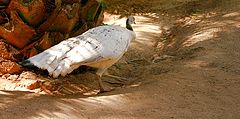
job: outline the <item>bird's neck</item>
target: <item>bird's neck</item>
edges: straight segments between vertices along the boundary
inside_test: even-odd
[[[126,24],[126,28],[129,30],[133,31],[133,29],[130,23],[129,24],[129,20],[127,18]]]

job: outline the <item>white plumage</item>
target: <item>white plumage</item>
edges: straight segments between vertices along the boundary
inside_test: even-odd
[[[51,76],[55,78],[60,75],[65,76],[82,65],[93,67],[98,69],[97,74],[101,77],[105,70],[110,67],[120,59],[127,50],[131,41],[135,39],[136,35],[132,29],[130,24],[135,23],[134,18],[130,16],[127,20],[126,24],[128,28],[124,28],[119,26],[112,26],[108,25],[96,27],[91,29],[80,35],[76,37],[70,38],[48,49],[43,52],[28,59],[21,65],[25,67],[30,64],[35,66],[41,69],[47,70]]]

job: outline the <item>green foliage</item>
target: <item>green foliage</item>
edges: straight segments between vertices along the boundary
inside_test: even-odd
[[[105,0],[101,0],[99,1],[102,8],[105,9],[107,8],[107,2],[106,4]]]

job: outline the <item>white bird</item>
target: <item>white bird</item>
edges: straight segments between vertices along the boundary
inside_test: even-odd
[[[136,35],[132,28],[131,24],[135,23],[135,18],[130,15],[126,21],[126,28],[118,26],[108,25],[100,26],[93,28],[78,36],[67,39],[52,47],[20,63],[23,67],[27,67],[27,68],[35,66],[41,69],[47,70],[52,77],[56,78],[60,75],[65,76],[70,73],[75,69],[84,65],[98,69],[96,73],[99,77],[99,83],[101,92],[106,90],[103,85],[101,78],[104,72],[115,63],[120,59],[127,50],[130,44],[130,42],[136,38]]]

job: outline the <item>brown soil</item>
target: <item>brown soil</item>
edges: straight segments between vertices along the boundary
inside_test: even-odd
[[[115,80],[104,77],[104,84],[113,87],[117,87],[114,91],[98,94],[99,88],[96,79],[96,75],[89,73],[70,75],[68,77],[51,80],[50,77],[37,75],[31,72],[24,72],[19,75],[4,75],[0,80],[0,118],[6,119],[11,118],[21,118],[25,119],[30,118],[68,118],[105,119],[109,118],[120,119],[190,119],[238,119],[240,116],[240,79],[240,49],[239,45],[240,31],[240,0],[230,0],[226,1],[212,0],[205,1],[197,0],[165,0],[157,0],[149,1],[143,0],[133,1],[128,3],[118,0],[113,1],[107,0],[109,9],[105,15],[105,23],[114,24],[121,24],[125,22],[123,18],[126,15],[134,14],[138,23],[133,27],[137,35],[137,40],[132,43],[130,48],[123,58],[119,62],[109,69],[109,73],[130,79],[123,85],[119,85]],[[52,95],[42,95],[43,92]]]

